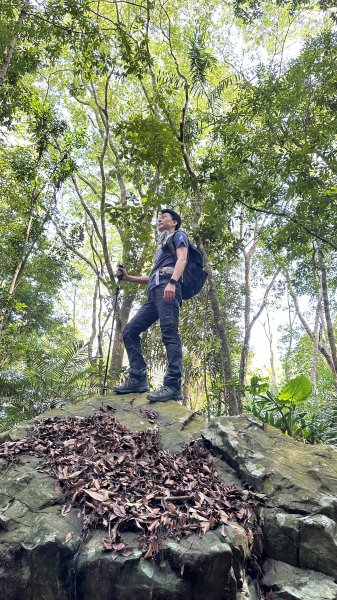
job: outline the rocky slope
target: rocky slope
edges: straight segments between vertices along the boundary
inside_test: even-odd
[[[325,446],[309,447],[290,440],[278,431],[249,416],[216,419],[207,425],[200,416],[191,414],[175,402],[149,407],[144,395],[129,397],[104,397],[41,415],[39,419],[60,415],[71,415],[80,420],[99,411],[102,406],[110,405],[118,419],[132,432],[159,428],[163,448],[179,454],[183,444],[201,436],[210,450],[220,479],[227,486],[234,485],[243,489],[252,489],[267,496],[264,512],[263,536],[255,534],[256,543],[264,558],[262,590],[246,572],[253,549],[250,537],[245,529],[234,520],[223,527],[216,527],[201,538],[198,534],[187,538],[162,540],[160,554],[156,560],[144,558],[144,552],[139,547],[139,534],[134,531],[123,532],[123,541],[130,551],[113,557],[111,552],[102,552],[103,531],[97,529],[82,543],[83,514],[77,508],[68,506],[61,490],[49,473],[39,471],[43,458],[23,453],[15,464],[9,464],[7,459],[0,460],[0,597],[4,600],[83,600],[104,599],[201,600],[256,600],[264,594],[267,599],[337,600],[337,453],[334,448]],[[32,431],[34,423],[27,423],[1,436],[0,442],[21,439]],[[147,412],[149,408],[156,413],[154,420]]]

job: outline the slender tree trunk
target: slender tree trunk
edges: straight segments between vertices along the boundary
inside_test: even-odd
[[[203,356],[203,368],[204,388],[206,397],[206,401],[207,417],[209,420],[211,417],[211,404],[209,395],[208,391],[207,378],[207,369],[206,356],[204,351]]]
[[[314,334],[309,325],[305,319],[300,309],[297,297],[293,288],[291,284],[289,273],[284,269],[283,271],[288,285],[289,292],[292,298],[295,308],[297,314],[299,319],[303,326],[306,332],[314,344]],[[337,386],[336,369],[332,357],[327,346],[323,340],[318,339],[318,344],[319,350],[324,357],[334,377],[334,385],[337,390]]]
[[[199,406],[201,401],[204,389],[204,387],[202,379],[198,379],[197,381],[196,388],[196,402],[195,409],[198,409]]]
[[[97,358],[101,360],[103,359],[103,333],[102,321],[103,303],[103,299],[101,291],[101,286],[99,281],[98,292],[99,303],[98,316],[98,320],[97,318],[98,323],[97,346]]]
[[[318,252],[319,262],[321,274],[322,291],[324,312],[327,328],[327,333],[331,352],[331,356],[334,366],[336,373],[337,371],[337,359],[336,344],[331,316],[328,289],[327,274],[326,267],[324,261],[324,257],[323,253],[319,247]]]
[[[190,396],[190,378],[188,374],[185,374],[182,391],[183,395],[183,405],[187,407],[188,403]]]
[[[124,290],[123,300],[121,305],[116,307],[115,329],[113,345],[111,356],[110,369],[110,374],[113,381],[117,381],[119,379],[121,370],[123,365],[124,346],[123,339],[123,329],[128,321],[136,293],[136,289]]]
[[[247,369],[250,345],[251,329],[251,267],[252,253],[250,252],[244,254],[244,288],[245,292],[244,315],[244,338],[241,353],[239,376],[239,383],[242,390],[246,382]],[[243,396],[243,392],[239,395]]]
[[[26,228],[25,238],[23,244],[23,250],[21,256],[13,274],[8,289],[5,302],[0,311],[0,336],[5,327],[6,316],[12,299],[14,298],[16,290],[23,272],[24,272],[27,262],[32,252],[39,237],[42,233],[50,214],[51,204],[46,210],[39,232],[31,240],[32,229],[34,218],[34,212],[36,204],[36,198],[33,198],[30,212]]]
[[[76,283],[74,287],[73,302],[73,315],[72,315],[74,334],[76,331],[76,306],[77,288],[78,290]]]
[[[88,344],[88,357],[90,362],[94,361],[93,352],[93,346],[97,333],[97,303],[99,287],[99,281],[100,280],[96,279],[93,297],[92,306],[92,316],[91,329],[91,333]]]
[[[21,258],[15,270],[10,284],[8,290],[8,299],[10,299],[14,294],[21,274],[24,268],[26,263],[29,256],[27,246],[29,243],[33,221],[34,215],[34,206],[32,206],[27,225],[25,238],[24,245],[24,250]]]
[[[247,370],[250,345],[250,340],[253,327],[256,322],[261,315],[265,307],[266,307],[269,294],[281,269],[277,269],[265,290],[263,300],[258,310],[252,318],[251,315],[251,288],[250,283],[251,261],[251,256],[249,260],[245,259],[245,298],[246,296],[245,305],[245,332],[241,355],[239,378],[239,382],[242,389],[246,383]]]
[[[285,357],[284,372],[286,380],[290,379],[290,370],[289,365],[290,357],[292,349],[294,329],[294,323],[296,316],[296,311],[293,317],[291,311],[291,305],[289,293],[289,289],[287,292],[287,305],[288,311],[289,333],[289,338],[288,345]]]
[[[14,30],[13,36],[8,46],[7,45],[7,50],[0,69],[0,90],[2,89],[7,72],[16,46],[21,27],[24,20],[27,14],[28,9],[30,0],[24,0],[18,19],[15,25]]]
[[[317,388],[317,373],[319,350],[319,343],[321,320],[322,296],[320,291],[318,298],[315,317],[315,321],[313,334],[314,338],[313,343],[313,357],[311,371],[311,379],[314,393],[317,394],[318,389]]]
[[[250,344],[250,340],[251,330],[250,326],[251,312],[251,266],[252,252],[244,252],[244,288],[245,292],[244,315],[244,338],[241,353],[239,376],[239,383],[242,390],[246,381],[246,377]]]
[[[206,269],[208,273],[209,295],[216,328],[220,341],[221,357],[221,361],[224,379],[224,383],[226,387],[228,402],[228,411],[230,415],[235,415],[239,413],[236,391],[233,385],[233,380],[231,364],[231,360],[229,346],[223,320],[221,313],[217,295],[215,282],[212,269],[208,258],[201,244],[201,249],[204,253],[205,263]]]
[[[270,364],[272,381],[272,385],[276,388],[276,380],[275,363],[274,354],[273,341],[273,337],[271,328],[270,323],[269,312],[267,308],[266,314],[267,320],[263,325],[264,330],[269,344],[270,358]]]

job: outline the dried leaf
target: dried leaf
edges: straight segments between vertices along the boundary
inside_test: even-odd
[[[216,520],[214,516],[212,514],[209,518],[210,529],[213,529],[216,525]]]
[[[104,551],[111,551],[112,549],[112,543],[111,539],[107,538],[103,538],[102,541]]]
[[[95,490],[89,489],[85,489],[84,491],[91,497],[96,500],[101,502],[105,501],[109,499],[109,494],[107,490],[102,490],[99,492]]]
[[[76,439],[74,438],[70,439],[63,442],[63,445],[67,448],[74,448],[76,445]]]
[[[119,517],[124,517],[126,514],[124,507],[122,505],[114,504],[112,507],[112,509],[115,515]]]
[[[220,522],[224,524],[227,524],[228,522],[228,514],[227,514],[223,511],[221,509],[220,514]]]
[[[73,539],[73,532],[69,532],[66,536],[65,538],[65,542],[68,542]]]
[[[125,544],[123,543],[119,543],[117,544],[113,544],[113,549],[118,552],[122,551],[125,547]]]
[[[62,516],[66,516],[71,510],[72,508],[72,504],[67,504],[62,507],[61,514]]]
[[[209,521],[205,522],[201,522],[200,524],[200,528],[203,534],[205,535],[210,529],[210,525]]]
[[[144,556],[144,559],[148,559],[152,557],[154,553],[153,549],[152,544],[150,544],[147,550],[147,551]]]
[[[167,509],[170,513],[175,514],[177,511],[177,509],[174,504],[173,504],[169,502],[167,502],[166,507],[167,505]]]
[[[156,530],[160,524],[160,521],[158,520],[156,520],[152,522],[150,526],[148,526],[148,531],[152,532]]]

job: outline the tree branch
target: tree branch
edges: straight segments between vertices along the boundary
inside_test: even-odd
[[[255,207],[248,204],[242,200],[238,198],[238,202],[250,210],[257,212],[274,216],[277,216],[288,219],[296,224],[308,233],[313,237],[327,244],[335,250],[337,250],[337,246],[332,242],[326,238],[318,234],[306,226],[296,217],[284,211],[274,211],[262,208]]]
[[[295,308],[297,314],[299,319],[303,326],[307,334],[315,345],[315,339],[314,332],[310,328],[301,311],[299,305],[296,295],[290,280],[289,272],[283,268],[282,271],[287,283],[289,292],[292,298]],[[319,345],[319,350],[326,360],[331,370],[336,378],[336,372],[334,364],[332,358],[329,353],[326,347],[319,340],[318,347]]]
[[[74,186],[77,194],[84,209],[86,213],[90,219],[94,228],[96,234],[101,243],[102,243],[102,235],[100,231],[99,230],[98,225],[95,218],[93,214],[86,203],[81,192],[78,187],[76,179],[73,175],[72,177],[73,184]],[[88,185],[91,187],[89,183]]]
[[[104,285],[111,294],[111,288],[109,284],[105,278],[100,274],[94,263],[76,248],[67,240],[63,233],[54,219],[52,219],[53,224],[55,227],[57,233],[66,248],[68,249],[79,258],[89,266],[96,276]]]

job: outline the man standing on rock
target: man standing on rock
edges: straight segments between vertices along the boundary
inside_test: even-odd
[[[181,224],[181,218],[176,212],[170,209],[163,209],[159,216],[157,225],[160,236],[160,248],[155,257],[155,263],[150,276],[133,276],[128,274],[125,269],[119,268],[116,274],[126,281],[139,284],[148,284],[148,300],[125,327],[123,333],[123,339],[127,351],[130,367],[130,374],[125,383],[113,388],[116,394],[139,393],[149,391],[146,370],[146,365],[142,352],[140,340],[140,334],[146,330],[159,319],[163,342],[166,349],[168,368],[164,378],[163,385],[159,390],[149,393],[147,397],[151,403],[172,400],[182,400],[181,386],[182,370],[182,348],[178,330],[179,312],[181,301],[181,294],[180,281],[187,263],[188,251],[189,244],[187,235],[182,231],[178,231]]]

